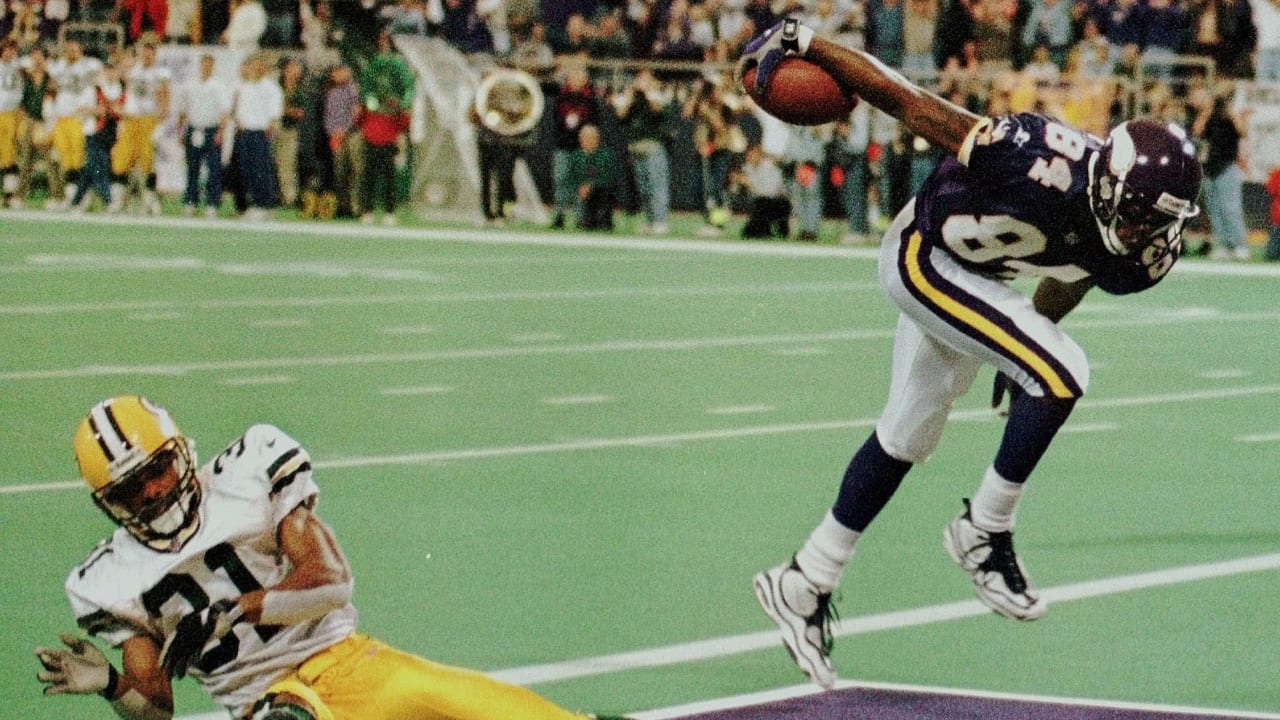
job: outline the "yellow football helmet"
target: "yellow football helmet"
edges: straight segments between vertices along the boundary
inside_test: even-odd
[[[175,552],[198,530],[201,488],[196,476],[194,443],[183,435],[167,411],[139,396],[122,396],[104,400],[95,405],[78,427],[74,441],[74,449],[81,476],[91,489],[94,501],[115,523],[123,527],[138,541],[157,551]]]

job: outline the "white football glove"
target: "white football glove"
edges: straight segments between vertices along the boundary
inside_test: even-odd
[[[781,61],[786,57],[801,57],[806,54],[814,35],[813,30],[802,24],[795,18],[787,18],[773,26],[747,44],[737,64],[736,75],[740,86],[746,72],[753,67],[757,68],[754,90],[765,88],[769,76]],[[749,92],[753,88],[743,88]]]
[[[37,674],[38,681],[47,684],[42,691],[47,695],[68,693],[73,694],[87,694],[100,693],[108,688],[113,670],[105,654],[92,643],[69,633],[60,633],[60,639],[69,649],[37,647],[34,653],[45,669]]]

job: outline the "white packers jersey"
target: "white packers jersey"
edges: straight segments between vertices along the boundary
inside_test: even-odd
[[[48,71],[58,86],[54,101],[54,116],[58,118],[74,115],[84,108],[86,99],[92,107],[94,96],[92,90],[103,68],[103,63],[94,57],[83,56],[74,63],[69,63],[60,58],[50,63]]]
[[[169,84],[171,77],[170,70],[166,67],[158,65],[147,67],[136,65],[131,69],[126,78],[127,93],[122,114],[129,116],[152,116],[158,113],[158,96],[161,86]]]
[[[0,61],[0,112],[5,112],[13,110],[19,107],[22,99],[24,83],[22,69],[20,61],[16,59],[12,62]]]
[[[278,543],[277,526],[289,512],[318,495],[306,451],[277,427],[257,424],[198,472],[203,489],[199,529],[178,553],[152,551],[121,529],[100,544],[69,576],[65,589],[81,629],[118,646],[131,636],[146,635],[162,644],[182,617],[218,601],[280,583],[292,567]],[[344,639],[356,628],[357,612],[349,605],[303,624],[280,626],[237,624],[226,636],[207,645],[190,672],[215,702],[243,712],[271,685],[311,655]]]

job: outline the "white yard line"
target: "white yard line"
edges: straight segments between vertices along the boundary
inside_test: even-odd
[[[468,448],[371,456],[355,456],[312,461],[313,467],[319,470],[400,465],[418,465],[442,462],[632,447],[663,447],[688,442],[702,442],[775,435],[869,428],[875,425],[876,417],[774,424],[697,431],[604,438],[587,438],[551,443]],[[1081,410],[1121,407],[1132,407],[1280,394],[1280,384],[1226,388],[1109,399],[1082,399],[1076,407]],[[83,488],[80,481],[55,481],[0,485],[0,495]],[[986,409],[955,410],[950,416],[952,420],[974,420],[995,417],[994,411]]]
[[[418,305],[436,303],[469,303],[527,301],[572,301],[620,298],[679,297],[713,297],[731,295],[774,294],[791,294],[880,291],[878,282],[832,282],[755,284],[735,286],[614,287],[594,289],[519,291],[488,291],[418,294],[365,295],[273,298],[269,297],[203,300],[186,298],[160,301],[56,303],[0,305],[0,315],[36,315],[154,311],[167,311],[179,307],[190,310],[214,310],[225,309],[331,307],[373,305]]]

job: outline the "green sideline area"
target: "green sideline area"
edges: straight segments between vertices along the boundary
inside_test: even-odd
[[[207,461],[254,422],[274,422],[309,447],[321,491],[320,514],[332,524],[356,572],[356,599],[364,631],[438,661],[498,672],[575,709],[603,712],[643,711],[792,686],[801,680],[751,596],[750,575],[787,557],[829,505],[849,456],[870,430],[884,397],[895,312],[878,288],[873,249],[468,231],[126,220],[72,222],[33,214],[6,215],[0,253],[0,663],[5,718],[106,720],[115,714],[97,698],[41,698],[32,649],[74,625],[61,588],[67,573],[111,527],[76,481],[70,436],[91,403],[111,394],[142,393],[169,408]],[[1280,412],[1278,272],[1260,263],[1221,265],[1190,259],[1152,292],[1120,299],[1096,292],[1064,323],[1094,364],[1091,389],[1034,477],[1019,517],[1018,548],[1031,574],[1055,599],[1045,619],[1023,625],[965,609],[973,592],[941,548],[941,529],[976,485],[1003,428],[988,408],[991,372],[981,373],[932,460],[915,471],[861,545],[837,605],[846,621],[833,656],[842,676],[866,681],[1267,713],[1280,712],[1276,651]],[[187,680],[178,690],[179,716],[215,709]]]

